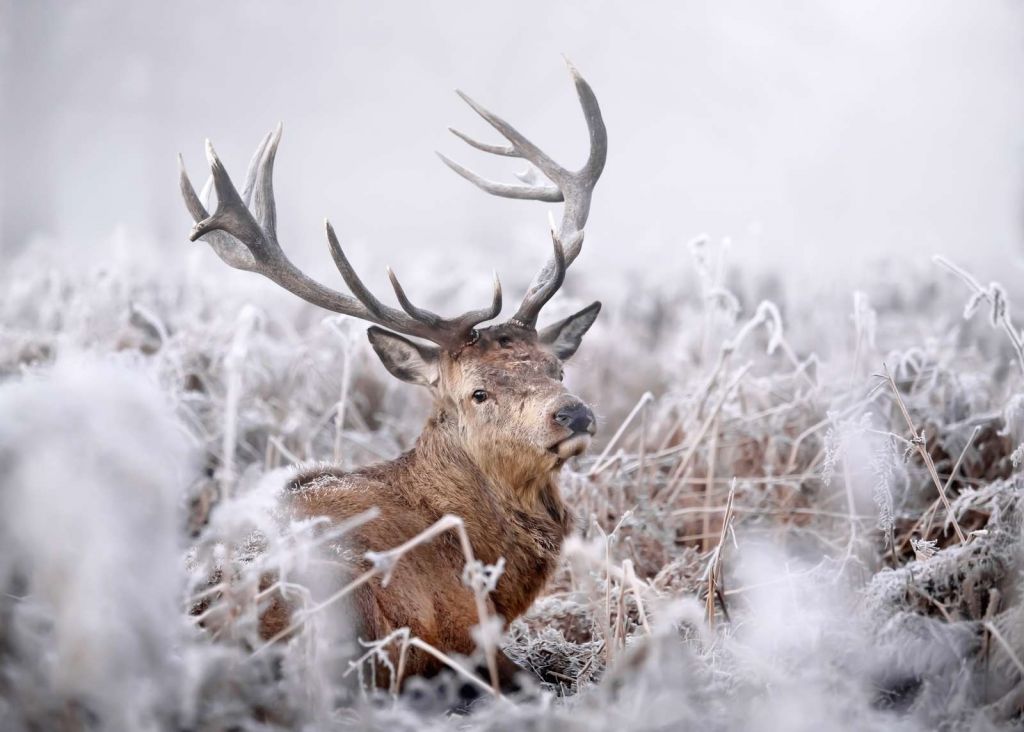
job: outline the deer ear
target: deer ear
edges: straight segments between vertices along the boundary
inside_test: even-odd
[[[582,310],[540,331],[537,339],[544,345],[551,349],[558,358],[564,361],[571,357],[579,347],[583,336],[594,322],[601,309],[601,302],[595,302]]]
[[[403,381],[426,386],[432,386],[437,383],[438,373],[439,349],[417,344],[401,336],[378,327],[374,326],[368,329],[368,339],[383,364],[392,375]]]

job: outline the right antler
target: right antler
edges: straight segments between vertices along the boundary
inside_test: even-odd
[[[577,257],[582,246],[585,225],[589,214],[592,192],[603,170],[607,156],[607,132],[596,97],[591,88],[572,64],[567,61],[583,111],[590,137],[590,153],[586,164],[578,171],[571,171],[554,162],[550,157],[505,121],[478,104],[461,91],[456,91],[476,112],[506,138],[510,144],[506,146],[482,143],[455,129],[450,131],[475,149],[501,156],[523,158],[537,167],[554,185],[535,184],[526,176],[520,176],[525,184],[507,184],[488,180],[442,155],[438,155],[451,169],[486,192],[501,197],[565,203],[559,232],[552,231],[555,253],[536,277],[511,322],[526,328],[533,329],[541,309],[562,284],[566,269]]]
[[[329,222],[325,222],[331,254],[341,275],[354,297],[333,290],[308,277],[289,260],[278,243],[276,229],[276,207],[273,194],[272,173],[281,131],[279,126],[264,138],[250,162],[243,191],[239,194],[208,140],[206,150],[217,198],[217,210],[210,215],[192,186],[181,160],[180,184],[185,203],[195,222],[189,240],[205,238],[224,262],[235,268],[256,272],[311,303],[332,311],[369,321],[403,334],[425,339],[450,349],[456,349],[475,339],[475,325],[496,317],[501,310],[502,294],[496,273],[491,306],[448,319],[416,306],[410,302],[394,273],[388,268],[389,278],[403,311],[384,305],[369,291],[351,266]]]

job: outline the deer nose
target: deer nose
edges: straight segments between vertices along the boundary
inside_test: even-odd
[[[591,409],[586,405],[580,402],[575,402],[561,408],[554,416],[555,422],[575,433],[588,433],[592,435],[596,432],[596,419]]]

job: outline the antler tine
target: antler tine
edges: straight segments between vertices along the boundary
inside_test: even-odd
[[[426,309],[415,306],[407,296],[392,268],[388,266],[386,271],[395,294],[403,310],[411,317],[420,322],[436,327],[442,323],[443,319],[438,315]]]
[[[255,187],[257,174],[264,152],[274,133],[273,131],[267,133],[263,138],[251,158],[247,169],[245,182],[241,195],[244,205],[249,206],[251,202],[253,188]]]
[[[502,293],[500,281],[495,271],[491,305],[487,307],[470,311],[447,322],[454,323],[457,331],[468,332],[480,323],[493,319],[499,314],[502,306]],[[387,266],[387,274],[397,297],[404,311],[416,320],[440,328],[446,321],[440,316],[428,310],[414,305],[407,296],[396,275],[391,268]]]
[[[566,59],[588,130],[590,149],[587,161],[579,171],[571,171],[561,166],[506,121],[491,112],[460,91],[456,93],[511,144],[507,147],[481,143],[455,130],[451,131],[476,149],[498,155],[524,158],[537,167],[554,185],[515,185],[488,180],[441,155],[441,159],[455,172],[486,192],[501,197],[552,202],[564,201],[562,222],[555,236],[563,248],[564,266],[553,258],[546,263],[532,283],[520,308],[520,312],[533,314],[534,321],[540,308],[533,301],[543,298],[542,306],[554,293],[548,285],[562,271],[574,261],[582,248],[584,227],[588,218],[593,190],[604,168],[607,156],[607,132],[596,96],[590,86],[571,63]]]
[[[256,169],[255,181],[252,191],[251,209],[256,220],[269,237],[276,243],[276,205],[273,192],[273,168],[282,134],[282,126],[279,122],[262,150],[259,164]]]
[[[513,147],[509,145],[494,145],[480,142],[456,129],[449,127],[449,131],[472,147],[485,152],[500,156],[511,157],[522,157],[517,150]]]
[[[494,319],[500,314],[502,307],[502,291],[501,284],[496,271],[493,274],[493,284],[492,301],[490,306],[485,308],[468,312],[458,318],[463,327],[471,329],[480,323]]]
[[[556,233],[552,229],[553,255],[551,262],[552,266],[552,272],[538,284],[536,290],[532,291],[532,295],[525,298],[512,319],[515,324],[530,329],[535,328],[539,312],[563,284],[567,267],[567,263],[564,249]]]
[[[364,284],[350,263],[341,246],[334,229],[330,222],[325,219],[325,227],[330,251],[335,264],[347,286],[356,298],[374,315],[383,319],[387,310],[387,306],[380,302]]]
[[[225,232],[218,230],[211,230],[203,236],[221,259],[234,268],[244,270],[257,271],[257,263],[251,252],[236,239]],[[208,219],[209,215],[200,197],[195,191],[189,178],[181,155],[179,153],[179,162],[180,172],[179,181],[181,192],[187,207],[195,223]]]
[[[472,326],[498,314],[494,308],[470,312],[449,320],[411,304],[392,274],[392,280],[404,312],[381,303],[369,290],[358,276],[346,256],[330,223],[325,221],[328,243],[332,257],[343,279],[355,297],[331,289],[310,278],[290,261],[278,243],[276,231],[276,208],[273,192],[273,166],[282,131],[279,126],[262,140],[250,162],[241,196],[208,140],[207,155],[217,196],[217,208],[211,215],[191,184],[180,155],[180,185],[185,204],[196,224],[189,235],[192,241],[202,238],[209,242],[221,259],[234,268],[257,272],[305,300],[326,309],[372,322],[404,334],[425,339],[449,348],[459,347],[472,339]]]
[[[561,183],[567,171],[556,163],[544,152],[511,125],[476,102],[461,90],[456,90],[456,94],[461,98],[479,115],[507,139],[518,157],[522,157],[533,163],[550,179],[557,185]]]
[[[534,200],[557,203],[564,200],[562,192],[556,186],[538,185],[527,185],[507,184],[486,179],[439,153],[435,154],[451,169],[459,175],[486,192],[499,197],[526,200]]]

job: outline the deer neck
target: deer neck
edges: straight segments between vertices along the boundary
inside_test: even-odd
[[[529,466],[513,458],[507,461],[499,452],[482,465],[462,445],[456,426],[436,417],[431,418],[409,457],[407,477],[410,483],[426,488],[418,498],[432,503],[438,515],[452,514],[464,517],[466,530],[476,557],[489,564],[505,559],[504,573],[491,597],[497,613],[509,621],[524,612],[539,593],[555,569],[562,544],[573,523],[559,495],[557,472],[544,465]]]
[[[442,492],[443,497],[458,500],[458,510],[450,511],[460,515],[470,507],[481,507],[479,501],[489,504],[502,513],[515,512],[549,517],[560,524],[565,522],[565,509],[558,492],[558,470],[552,470],[550,464],[524,457],[521,451],[496,445],[484,459],[474,458],[463,445],[457,423],[438,411],[428,421],[413,450],[412,469],[420,475],[432,475],[432,482],[445,485],[448,489]]]

